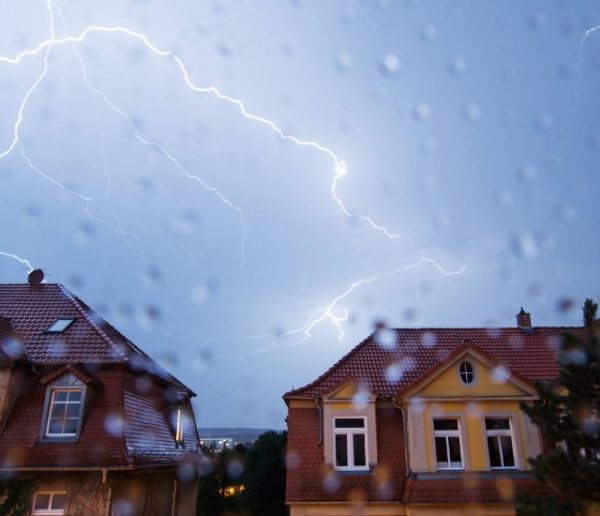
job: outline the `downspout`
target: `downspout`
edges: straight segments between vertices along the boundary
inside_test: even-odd
[[[402,415],[403,425],[404,447],[405,455],[405,469],[406,471],[405,476],[406,478],[410,475],[410,470],[408,452],[408,427],[407,420],[406,409],[397,403],[395,398],[392,396],[392,402],[394,407],[401,411]]]
[[[317,409],[318,413],[318,440],[317,444],[320,446],[323,442],[323,418],[322,403],[322,399],[318,392],[315,398],[315,405]]]
[[[178,491],[178,483],[177,478],[173,480],[172,502],[172,507],[171,514],[172,516],[176,516],[177,512],[177,507],[176,507]]]

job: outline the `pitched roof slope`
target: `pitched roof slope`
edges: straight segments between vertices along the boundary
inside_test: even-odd
[[[513,372],[530,381],[554,380],[558,375],[557,353],[561,335],[567,331],[584,338],[585,330],[581,327],[542,327],[522,329],[515,328],[429,328],[380,330],[372,334],[353,349],[316,380],[305,386],[285,393],[284,398],[312,398],[326,393],[345,380],[355,380],[380,397],[396,396],[402,390],[425,374],[438,363],[442,362],[467,341],[499,361],[509,372]]]
[[[193,391],[171,375],[117,330],[94,312],[82,301],[60,284],[0,284],[0,316],[9,320],[22,342],[25,353],[32,362],[41,364],[90,363],[117,364],[126,364],[132,368],[153,374],[193,395]],[[57,319],[75,319],[63,333],[52,333],[47,331]]]

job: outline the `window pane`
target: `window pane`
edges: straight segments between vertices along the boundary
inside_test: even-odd
[[[442,437],[435,437],[436,455],[436,459],[438,464],[443,463],[443,465],[447,465],[448,461],[447,451],[446,444],[446,438]]]
[[[65,416],[66,409],[66,405],[62,403],[58,403],[58,404],[54,403],[52,407],[51,416],[53,418],[61,418]]]
[[[80,405],[78,404],[68,404],[67,407],[66,413],[66,417],[70,417],[70,418],[74,417],[76,418],[78,417]]]
[[[434,430],[458,430],[458,419],[434,419]]]
[[[50,500],[50,494],[43,493],[38,493],[35,498],[34,509],[38,510],[41,509],[47,509],[49,508]]]
[[[347,437],[346,433],[341,435],[335,435],[336,459],[336,466],[348,466],[347,443]]]
[[[493,467],[501,467],[502,465],[500,457],[499,442],[497,437],[487,437],[490,460],[490,465],[493,469]]]
[[[68,392],[63,390],[63,391],[56,390],[55,392],[54,390],[54,401],[66,401],[67,399]]]
[[[345,418],[341,419],[335,419],[335,428],[364,428],[364,419],[360,418]]]
[[[502,450],[502,454],[504,462],[504,467],[514,467],[515,465],[514,455],[513,454],[512,441],[511,437],[507,436],[503,436],[499,438],[501,442]]]
[[[486,429],[491,430],[510,430],[510,426],[509,419],[505,418],[486,418]]]
[[[460,450],[460,443],[458,437],[448,437],[450,452],[450,462],[453,467],[458,467],[462,466],[462,460]]]
[[[65,508],[66,500],[66,493],[54,493],[52,499],[52,509],[57,510],[63,509]]]
[[[73,434],[76,433],[77,429],[78,418],[70,418],[65,421],[64,429],[63,433],[69,434]]]
[[[366,466],[366,449],[365,434],[355,434],[353,437],[354,464],[356,466]]]
[[[49,427],[48,433],[53,434],[58,434],[62,433],[63,429],[63,420],[61,419],[51,419]]]
[[[69,391],[68,396],[69,401],[80,401],[82,392],[79,390],[75,391]]]

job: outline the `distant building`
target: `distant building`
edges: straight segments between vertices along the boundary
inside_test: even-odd
[[[130,515],[193,515],[196,509],[197,475],[201,452],[190,398],[196,395],[60,284],[40,284],[41,278],[31,284],[0,284],[0,475],[17,488],[25,481],[31,484],[31,515]]]
[[[200,438],[200,445],[210,450],[219,452],[228,449],[232,449],[235,447],[236,443],[234,439],[229,437],[218,437],[214,438]]]
[[[379,330],[362,342],[312,383],[283,395],[288,407],[288,460],[286,500],[292,516],[353,515],[446,515],[451,514],[510,515],[515,513],[515,497],[520,490],[542,493],[543,489],[534,478],[527,459],[539,455],[544,445],[538,429],[520,409],[519,402],[531,403],[536,398],[535,381],[552,381],[558,377],[557,351],[561,334],[568,331],[583,337],[584,328],[532,327],[530,315],[522,310],[517,316],[517,328],[448,328]]]

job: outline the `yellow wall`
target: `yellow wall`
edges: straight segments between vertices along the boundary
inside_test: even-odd
[[[531,456],[535,457],[540,451],[540,441],[538,432],[521,412],[519,402],[531,399],[533,394],[528,386],[516,379],[508,376],[507,371],[501,371],[505,374],[494,374],[494,366],[487,363],[487,359],[475,352],[469,351],[459,357],[443,371],[432,374],[431,379],[407,394],[400,402],[408,406],[408,431],[414,434],[408,438],[413,471],[437,471],[435,455],[433,429],[433,417],[446,417],[458,418],[461,435],[461,440],[464,469],[468,471],[485,471],[490,469],[485,428],[485,416],[509,417],[511,421],[516,465],[518,469],[530,469],[526,459]],[[470,361],[474,367],[475,375],[473,383],[467,385],[462,382],[457,366],[465,360]]]
[[[491,368],[473,356],[467,356],[460,359],[439,375],[430,383],[426,385],[423,389],[419,390],[419,397],[447,397],[451,395],[458,397],[489,396],[493,397],[522,396],[527,395],[526,391],[509,379],[503,379],[501,374],[494,375]],[[471,361],[475,369],[475,374],[474,383],[467,385],[461,381],[458,371],[458,365],[465,360]],[[503,373],[500,368],[497,372]]]

